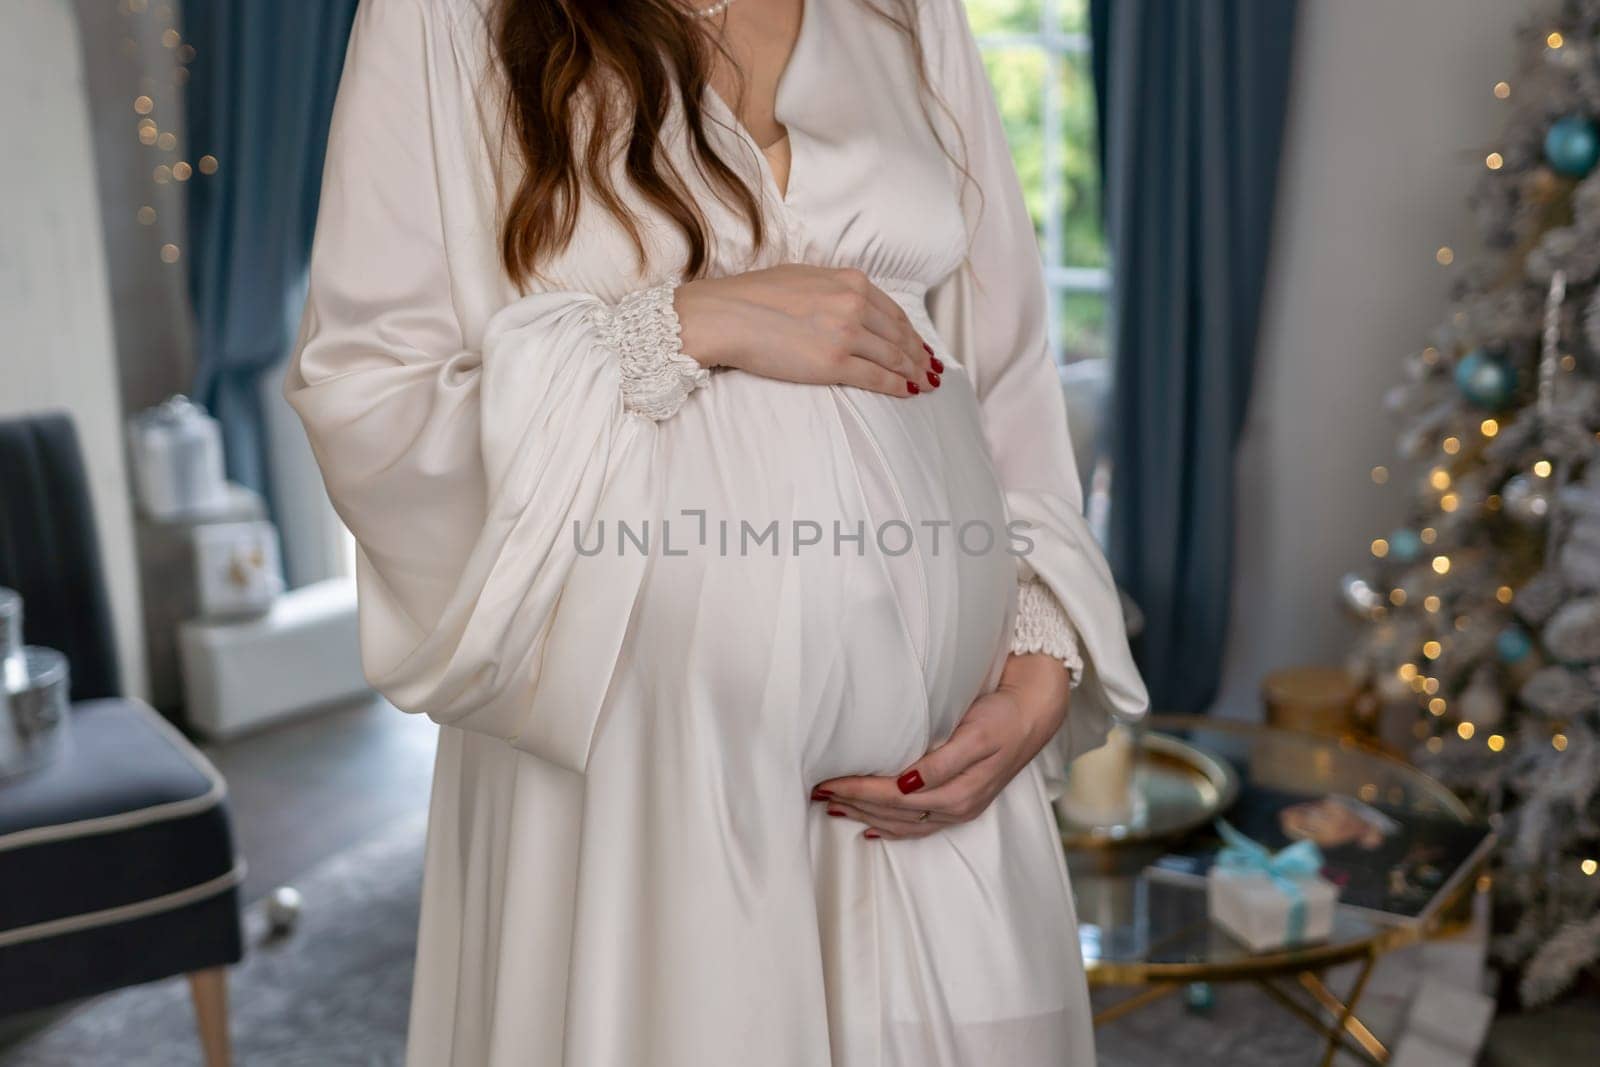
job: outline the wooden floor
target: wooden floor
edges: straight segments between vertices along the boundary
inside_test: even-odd
[[[249,868],[242,892],[245,903],[253,902],[328,857],[358,843],[400,817],[427,808],[437,727],[424,717],[403,714],[380,699],[373,698],[325,709],[235,740],[203,747],[227,781],[238,847]]]

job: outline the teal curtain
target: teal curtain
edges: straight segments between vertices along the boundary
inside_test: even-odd
[[[260,378],[285,356],[297,327],[314,224],[328,124],[357,0],[190,0],[183,7],[184,39],[195,48],[186,95],[188,134],[195,166],[204,154],[219,160],[215,174],[198,173],[189,181],[189,279],[196,320],[197,370],[191,393],[221,421],[229,478],[262,492],[272,508]]]
[[[1111,349],[1116,361],[1109,430],[1114,482],[1107,547],[1115,573],[1147,619],[1135,649],[1156,708],[1173,711],[1203,711],[1217,692],[1228,619],[1235,526],[1235,454],[1250,392],[1289,77],[1296,10],[1295,0],[1091,0],[1090,21],[1099,112],[1107,231],[1112,260]]]

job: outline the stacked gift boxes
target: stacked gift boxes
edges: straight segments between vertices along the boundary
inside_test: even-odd
[[[221,426],[199,406],[175,396],[130,421],[129,438],[140,517],[141,550],[147,574],[159,575],[161,594],[144,598],[154,704],[170,712],[182,707],[185,724],[207,737],[225,738],[367,689],[360,666],[354,585],[349,579],[336,579],[285,592],[278,534],[258,493],[225,481]]]

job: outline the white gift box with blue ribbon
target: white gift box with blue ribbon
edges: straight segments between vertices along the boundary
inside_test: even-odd
[[[1274,853],[1221,820],[1216,827],[1225,842],[1207,876],[1208,913],[1212,922],[1257,952],[1325,940],[1331,932],[1339,888],[1319,875],[1324,860],[1315,843],[1304,840]]]

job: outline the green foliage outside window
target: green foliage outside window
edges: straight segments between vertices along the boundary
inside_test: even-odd
[[[1046,10],[1042,0],[966,0],[972,27],[984,45],[985,61],[1036,231],[1049,266],[1060,268],[1105,268],[1107,261],[1100,204],[1093,89],[1087,49],[1071,45],[1054,49],[1057,84],[1053,87],[1057,121],[1054,146],[1055,182],[1046,175],[1051,131],[1045,130],[1047,87],[1052,65],[1050,42],[1087,32],[1087,0],[1055,0],[1055,27],[1045,26]],[[1058,287],[1056,331],[1063,361],[1104,354],[1105,304],[1103,293]],[[1058,211],[1056,248],[1047,240],[1050,211]],[[1031,40],[1017,39],[1020,35],[1037,35],[1052,31]]]

